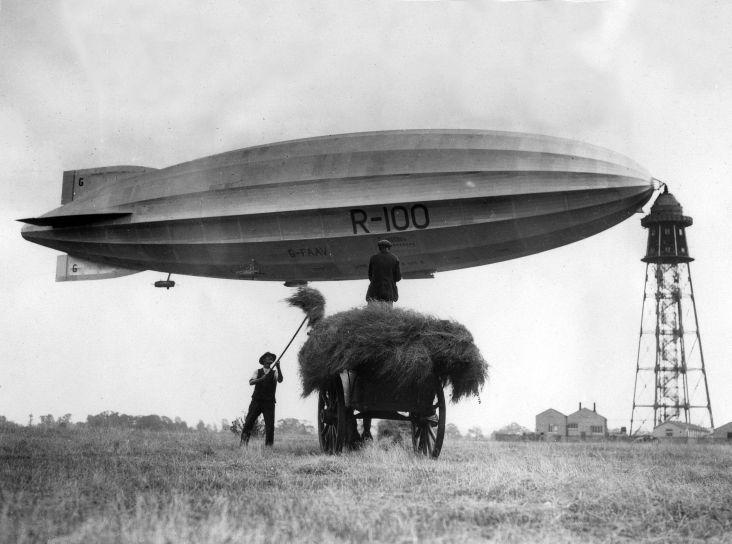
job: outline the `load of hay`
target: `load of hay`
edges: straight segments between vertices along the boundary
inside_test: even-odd
[[[406,309],[392,308],[384,304],[372,303],[365,307],[356,308],[322,318],[314,324],[298,356],[304,396],[328,387],[334,376],[345,370],[354,370],[402,388],[424,387],[435,376],[452,386],[452,402],[471,395],[478,395],[487,377],[487,365],[474,343],[472,335],[463,325],[454,321],[441,319]]]
[[[322,294],[316,289],[305,286],[300,286],[292,295],[285,300],[290,306],[297,307],[303,310],[309,320],[309,325],[312,326],[320,320],[324,316],[325,300]]]

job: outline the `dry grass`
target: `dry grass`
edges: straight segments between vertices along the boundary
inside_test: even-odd
[[[378,444],[337,458],[320,455],[315,438],[277,437],[274,451],[265,451],[257,441],[248,449],[239,449],[234,434],[64,431],[55,433],[26,429],[16,433],[0,435],[0,537],[3,542],[371,542],[491,542],[732,542],[732,448],[723,445],[575,444],[447,442],[438,461],[420,458],[399,447]]]

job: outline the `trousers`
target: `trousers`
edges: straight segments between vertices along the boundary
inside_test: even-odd
[[[241,437],[242,442],[248,443],[249,438],[254,427],[256,421],[260,414],[263,416],[265,427],[265,446],[273,446],[274,436],[275,401],[263,401],[252,399],[248,411],[244,424]]]

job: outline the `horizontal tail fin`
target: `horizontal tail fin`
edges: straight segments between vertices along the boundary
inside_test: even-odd
[[[131,215],[131,212],[107,212],[109,213],[76,214],[49,216],[43,216],[36,218],[31,218],[19,219],[18,221],[29,224],[39,226],[66,227],[79,226]]]
[[[57,259],[56,278],[56,282],[94,280],[115,278],[141,272],[141,270],[135,270],[112,266],[83,259],[68,255],[59,255]]]

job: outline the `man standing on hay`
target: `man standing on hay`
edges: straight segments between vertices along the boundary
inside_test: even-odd
[[[391,307],[398,299],[398,289],[396,283],[401,280],[400,262],[397,256],[390,252],[392,245],[389,240],[383,239],[377,242],[379,253],[372,256],[369,261],[368,276],[370,281],[366,296],[367,302],[382,301]],[[367,440],[373,439],[370,432],[371,418],[363,418],[363,426],[362,439]]]
[[[379,253],[372,256],[369,261],[368,276],[370,281],[366,296],[367,303],[375,300],[385,302],[391,307],[398,299],[398,291],[396,283],[401,280],[401,276],[399,259],[389,251],[392,245],[388,240],[384,239],[377,242]]]
[[[267,351],[258,359],[263,368],[257,369],[248,383],[255,387],[241,435],[241,443],[248,444],[250,436],[257,419],[261,413],[264,419],[265,427],[265,446],[272,446],[274,438],[275,396],[277,384],[283,381],[282,373],[278,362],[271,368],[272,364],[276,362],[276,354]]]

